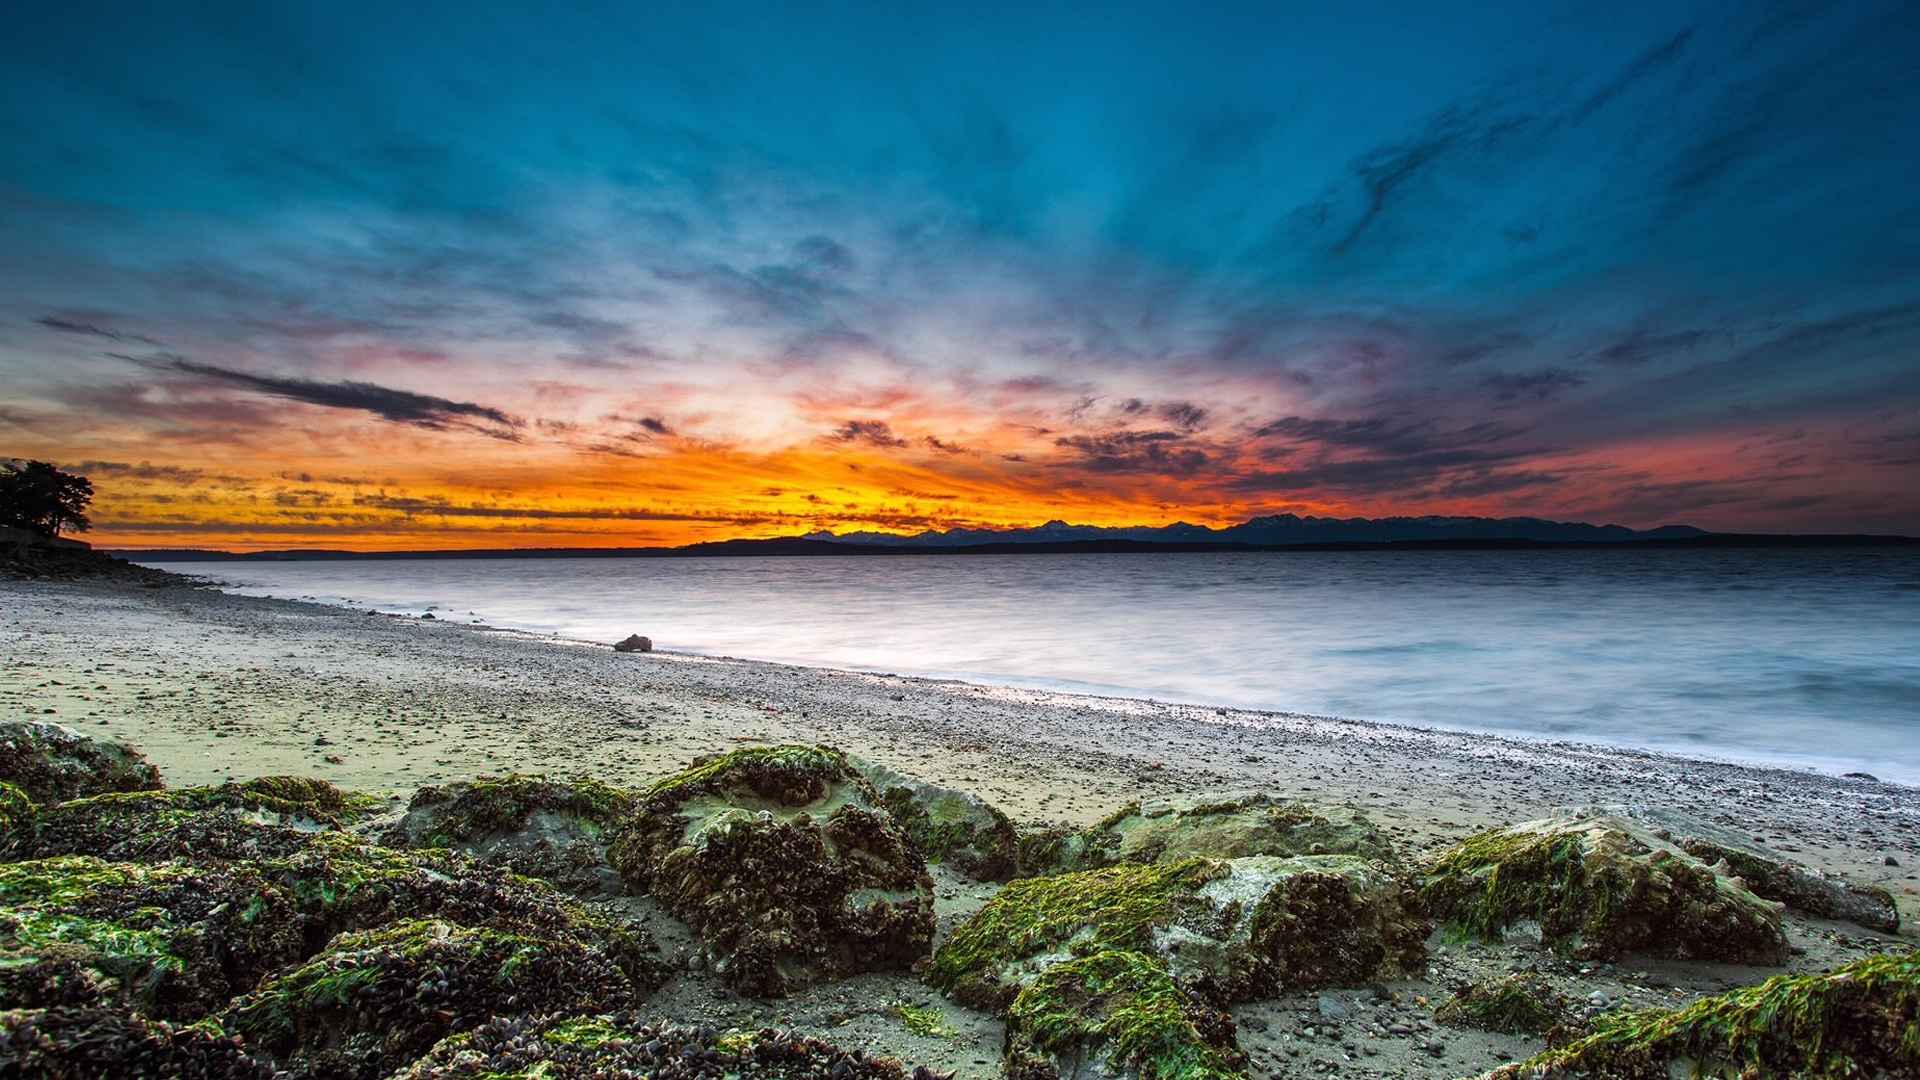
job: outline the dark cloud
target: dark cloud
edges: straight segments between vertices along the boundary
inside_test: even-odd
[[[1481,379],[1480,385],[1492,391],[1496,400],[1503,403],[1552,400],[1564,392],[1584,385],[1586,378],[1575,372],[1559,368],[1545,368],[1536,371],[1490,373]]]
[[[1638,82],[1673,64],[1684,51],[1694,33],[1693,28],[1687,28],[1643,52],[1625,69],[1579,104],[1567,117],[1570,123],[1579,124],[1610,104]]]
[[[1162,403],[1157,411],[1162,418],[1184,431],[1193,432],[1204,426],[1209,418],[1209,410],[1192,403],[1183,401]]]
[[[525,422],[497,408],[358,381],[329,382],[290,377],[262,376],[164,354],[146,358],[122,357],[155,369],[183,374],[238,387],[273,397],[324,407],[362,411],[393,422],[435,430],[463,430],[517,442]]]
[[[946,454],[963,454],[967,452],[965,447],[957,444],[944,441],[933,435],[925,435],[922,441],[929,448]]]
[[[185,485],[197,482],[205,475],[205,470],[175,466],[158,466],[144,462],[136,464],[110,461],[86,460],[71,466],[72,470],[93,478],[108,478],[166,482]]]
[[[1434,420],[1408,420],[1388,416],[1350,419],[1314,418],[1290,416],[1272,421],[1254,429],[1255,438],[1278,438],[1292,441],[1393,455],[1423,454],[1438,450],[1502,442],[1523,433],[1524,429],[1485,420],[1462,428],[1444,429]]]
[[[1074,464],[1100,472],[1190,475],[1209,465],[1212,459],[1206,451],[1188,444],[1186,433],[1165,430],[1150,431],[1125,431],[1061,437],[1055,440],[1058,447],[1075,452]]]
[[[1597,350],[1592,356],[1593,362],[1614,367],[1627,367],[1638,366],[1667,355],[1689,351],[1708,341],[1712,335],[1699,329],[1663,333],[1651,333],[1636,331],[1624,339]]]
[[[124,343],[138,343],[159,347],[162,343],[152,338],[141,335],[117,331],[88,322],[68,319],[48,314],[35,320],[38,325],[61,332],[89,336]]]
[[[887,422],[878,420],[850,420],[843,423],[830,437],[834,441],[845,443],[858,443],[885,448],[899,448],[908,445],[906,440],[895,435]]]

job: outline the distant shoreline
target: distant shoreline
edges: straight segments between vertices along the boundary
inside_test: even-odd
[[[673,547],[435,549],[376,551],[340,549],[284,549],[250,552],[203,549],[102,549],[105,553],[138,563],[188,563],[201,562],[461,559],[781,557],[847,557],[937,555],[996,555],[1382,552],[1579,550],[1616,551],[1737,549],[1874,548],[1920,549],[1920,537],[1855,534],[1722,534],[1613,540],[1549,540],[1514,538],[1431,539],[1260,544],[1207,541],[1094,540],[1030,541],[943,545],[896,545],[789,538],[720,541]]]

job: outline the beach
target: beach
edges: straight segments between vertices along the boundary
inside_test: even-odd
[[[1817,869],[1891,892],[1903,918],[1900,936],[1790,915],[1791,970],[1822,970],[1863,954],[1912,944],[1920,898],[1920,789],[1877,781],[1625,750],[1175,703],[1071,695],[661,652],[620,654],[605,645],[314,604],[227,595],[209,588],[0,581],[0,714],[48,720],[137,745],[175,788],[278,773],[310,776],[403,800],[419,786],[520,771],[642,786],[700,757],[752,745],[820,743],[992,802],[1022,826],[1091,824],[1134,799],[1246,791],[1365,812],[1413,856],[1479,832],[1577,806],[1653,806],[1719,822]],[[1661,961],[1565,966],[1522,945],[1436,944],[1428,977],[1329,1005],[1310,993],[1237,1008],[1243,1043],[1261,1075],[1460,1076],[1497,1064],[1537,1043],[1479,1032],[1437,1031],[1414,1004],[1473,974],[1531,961],[1610,1003],[1669,1004],[1773,974],[1773,970]],[[690,974],[649,1004],[721,1023],[793,1019],[913,1060],[980,1076],[997,1075],[998,1022],[951,1005],[907,976],[861,976],[771,1003],[744,1000]],[[955,1034],[937,1038],[903,1031],[886,1008],[903,1001],[944,1009]],[[975,909],[994,890],[940,872],[941,927]],[[662,943],[687,940],[660,917]]]

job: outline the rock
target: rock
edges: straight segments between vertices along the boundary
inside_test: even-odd
[[[41,857],[75,854],[99,856],[105,859],[150,862],[180,857],[204,860],[285,856],[304,848],[313,834],[354,824],[385,806],[385,799],[341,790],[323,780],[275,776],[217,786],[99,795],[47,807],[38,812],[36,834],[20,850]]]
[[[499,1014],[598,1013],[634,1008],[652,989],[636,985],[620,965],[598,945],[464,926],[441,919],[403,921],[371,931],[342,934],[309,962],[269,978],[256,989],[232,1002],[218,1017],[223,1029],[245,1036],[249,1044],[306,1074],[371,1079],[404,1067],[448,1035],[477,1027]]]
[[[1045,969],[1013,998],[1007,1012],[1003,1075],[1021,1080],[1054,1080],[1077,1077],[1219,1080],[1244,1076],[1245,1059],[1236,1046],[1234,1023],[1229,1015],[1177,985],[1157,959],[1132,951],[1110,950],[1064,960]]]
[[[952,932],[935,956],[928,980],[965,1005],[1003,1012],[1022,986],[1069,955],[1114,950],[1141,953],[1163,965],[1174,980],[1218,1006],[1265,997],[1282,990],[1362,984],[1423,968],[1429,924],[1412,913],[1410,890],[1378,864],[1349,856],[1254,857],[1232,860],[1193,859],[1171,864],[1124,864],[1102,870],[1018,880],[1007,885],[975,915]]]
[[[250,1056],[239,1040],[195,1027],[175,1027],[110,1008],[64,1008],[0,1011],[0,1075],[75,1080],[118,1080],[129,1077],[172,1077],[235,1080],[272,1080],[274,1068]]]
[[[500,866],[578,893],[619,892],[619,878],[606,863],[605,833],[634,808],[632,793],[586,778],[558,782],[539,775],[512,775],[422,788],[415,793],[404,816],[381,834],[381,843],[396,848],[446,847],[472,855],[481,865]]]
[[[923,858],[870,784],[840,752],[824,747],[782,746],[738,750],[701,763],[652,786],[615,832],[607,856],[630,888],[648,893],[699,933],[716,973],[741,993],[772,997],[808,983],[870,971],[906,970],[927,956],[934,929],[933,885]]]
[[[1336,1021],[1347,1019],[1350,1015],[1350,1009],[1336,998],[1328,994],[1319,994],[1316,1000],[1316,1012],[1325,1019]]]
[[[599,1080],[616,1077],[686,1078],[709,1075],[751,1080],[798,1080],[815,1077],[837,1080],[909,1080],[898,1061],[844,1049],[813,1038],[770,1030],[721,1034],[689,1027],[662,1027],[640,1013],[619,1012],[612,1015],[497,1019],[445,1039],[393,1080],[500,1080],[507,1077],[538,1077],[542,1080]],[[933,1080],[923,1068],[913,1080]]]
[[[1752,893],[1815,917],[1848,921],[1885,933],[1897,933],[1901,922],[1893,896],[1884,889],[1828,876],[1794,861],[1747,836],[1686,813],[1663,808],[1634,805],[1606,807],[1604,812],[1630,818],[1669,836],[1682,850],[1706,863],[1720,865],[1743,882]]]
[[[1435,1010],[1434,1020],[1447,1025],[1510,1034],[1542,1035],[1564,1020],[1570,1008],[1569,1000],[1538,974],[1522,972],[1473,984],[1457,993]]]
[[[1283,802],[1259,793],[1221,798],[1172,797],[1130,804],[1086,831],[1060,838],[1049,852],[1043,839],[1030,840],[1029,864],[1022,868],[1029,874],[1095,869],[1120,863],[1176,862],[1191,857],[1226,859],[1254,856],[1350,855],[1392,863],[1399,858],[1389,838],[1365,816],[1353,810]]]
[[[1877,777],[1869,773],[1856,771],[1842,774],[1844,778],[1853,779],[1871,782],[1879,782]]]
[[[1622,817],[1597,816],[1545,819],[1478,834],[1429,861],[1422,878],[1421,897],[1431,915],[1469,932],[1495,940],[1514,922],[1538,922],[1544,942],[1584,958],[1612,960],[1630,952],[1684,959],[1775,965],[1786,961],[1787,941],[1781,926],[1781,905],[1754,895],[1743,885]]]
[[[33,801],[18,786],[0,780],[0,858],[30,845],[36,829],[37,810]]]
[[[972,794],[930,784],[896,772],[885,766],[849,757],[851,763],[879,793],[880,800],[913,841],[928,863],[948,864],[974,880],[1005,882],[1019,873],[1019,832],[1004,813]]]
[[[649,637],[634,634],[613,645],[614,650],[622,653],[641,652],[652,652],[653,644]]]
[[[1901,865],[1896,856],[1890,855],[1886,855],[1883,861],[1883,866],[1897,868]]]
[[[48,804],[96,794],[161,789],[159,772],[136,750],[119,742],[92,739],[60,724],[46,721],[0,721],[0,780],[14,785],[37,804]]]
[[[1484,1075],[1483,1080],[1570,1080],[1576,1078],[1699,1076],[1812,1077],[1920,1077],[1920,953],[1869,956],[1824,974],[1773,977],[1762,984],[1699,1000],[1675,1011],[1616,1011],[1593,1020],[1592,1033],[1552,1048],[1524,1062],[1504,1066]]]

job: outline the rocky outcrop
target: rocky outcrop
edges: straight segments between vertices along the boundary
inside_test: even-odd
[[[1107,869],[1014,881],[950,936],[935,956],[929,980],[962,1003],[1000,1012],[1045,970],[1071,956],[1123,950],[1151,957],[1177,982],[1219,1005],[1257,999],[1284,990],[1365,983],[1422,968],[1430,925],[1413,913],[1411,892],[1379,864],[1347,856],[1255,857],[1232,860],[1193,859],[1171,864],[1125,864]]]
[[[15,786],[36,803],[45,804],[104,793],[156,790],[163,786],[158,772],[137,750],[118,742],[94,739],[52,721],[0,721],[0,779]]]
[[[43,1009],[0,1011],[0,1075],[75,1080],[122,1080],[134,1077],[186,1078],[190,1080],[271,1080],[276,1072],[270,1064],[253,1058],[239,1039],[195,1026],[179,1027],[111,1009],[84,1007],[55,1007]]]
[[[415,793],[404,816],[381,834],[383,844],[401,848],[448,848],[467,853],[483,865],[503,867],[580,893],[618,892],[619,878],[606,863],[606,833],[633,809],[634,798],[630,792],[586,778],[558,782],[539,775],[512,775],[422,788]]]
[[[1135,951],[1110,950],[1061,961],[1046,968],[1014,998],[1008,1009],[1002,1072],[1010,1080],[1053,1080],[1085,1076],[1171,1080],[1235,1080],[1245,1075],[1245,1058],[1238,1050],[1232,1017],[1175,982],[1160,961]]]
[[[148,862],[176,858],[234,860],[285,856],[305,847],[317,835],[359,822],[387,804],[377,797],[343,791],[326,781],[274,775],[216,786],[98,795],[46,807],[38,813],[36,834],[20,851],[37,856],[92,855],[107,859]]]
[[[450,1034],[474,1028],[500,1014],[564,1012],[593,1014],[634,1007],[653,987],[636,985],[625,970],[598,945],[468,926],[440,920],[409,920],[366,932],[343,934],[309,962],[278,974],[230,1004],[218,1018],[222,1028],[245,1036],[250,1045],[310,1074],[372,1079],[402,1068]]]
[[[1609,816],[1544,819],[1479,834],[1431,859],[1422,876],[1421,899],[1434,917],[1491,940],[1517,922],[1538,922],[1545,942],[1586,958],[1615,959],[1627,953],[1751,964],[1782,964],[1788,952],[1778,904],[1756,896],[1731,875],[1718,871],[1627,819]]]
[[[639,652],[652,652],[653,644],[649,637],[633,634],[613,645],[615,651],[624,653]]]
[[[1897,933],[1901,921],[1892,894],[1876,886],[1859,884],[1806,867],[1747,835],[1681,811],[1641,805],[1622,805],[1589,812],[1609,813],[1637,821],[1656,835],[1710,865],[1724,865],[1725,871],[1737,877],[1756,895],[1785,904],[1788,908],[1819,918],[1847,921],[1885,933]]]
[[[394,1080],[502,1080],[509,1077],[538,1077],[542,1080],[599,1080],[616,1077],[645,1077],[674,1080],[724,1076],[746,1080],[907,1080],[907,1073],[896,1060],[844,1049],[814,1038],[771,1030],[720,1034],[710,1029],[662,1026],[638,1013],[623,1012],[612,1015],[501,1019],[445,1039]]]
[[[738,750],[698,764],[649,788],[616,832],[608,856],[630,889],[648,893],[699,933],[709,962],[728,983],[746,994],[778,995],[793,987],[867,971],[908,969],[927,955],[934,928],[932,882],[919,851],[881,803],[879,794],[840,752],[821,747],[785,746]]]
[[[973,794],[926,783],[881,765],[852,758],[848,759],[879,793],[880,801],[905,830],[928,863],[948,865],[965,875],[979,881],[1008,881],[1019,873],[1019,831],[1005,814]]]
[[[1173,862],[1195,857],[1226,859],[1256,856],[1346,855],[1392,863],[1399,857],[1387,835],[1366,817],[1352,809],[1291,803],[1258,793],[1227,797],[1172,797],[1130,804],[1092,827],[1073,834],[1035,835],[1029,838],[1023,870],[1028,873],[1071,872],[1127,863]]]
[[[1571,1002],[1540,975],[1530,972],[1516,972],[1503,977],[1468,985],[1435,1009],[1434,1019],[1438,1022],[1452,1026],[1510,1034],[1544,1035],[1571,1015]]]
[[[33,801],[21,789],[10,783],[0,781],[0,857],[7,857],[30,846],[37,827],[37,809]]]
[[[1920,954],[1869,956],[1824,974],[1776,977],[1756,986],[1702,999],[1681,1009],[1610,1013],[1594,1020],[1592,1033],[1518,1063],[1485,1074],[1485,1080],[1568,1080],[1572,1078],[1662,1080],[1670,1076],[1787,1077],[1834,1080],[1847,1077],[1920,1077]]]

